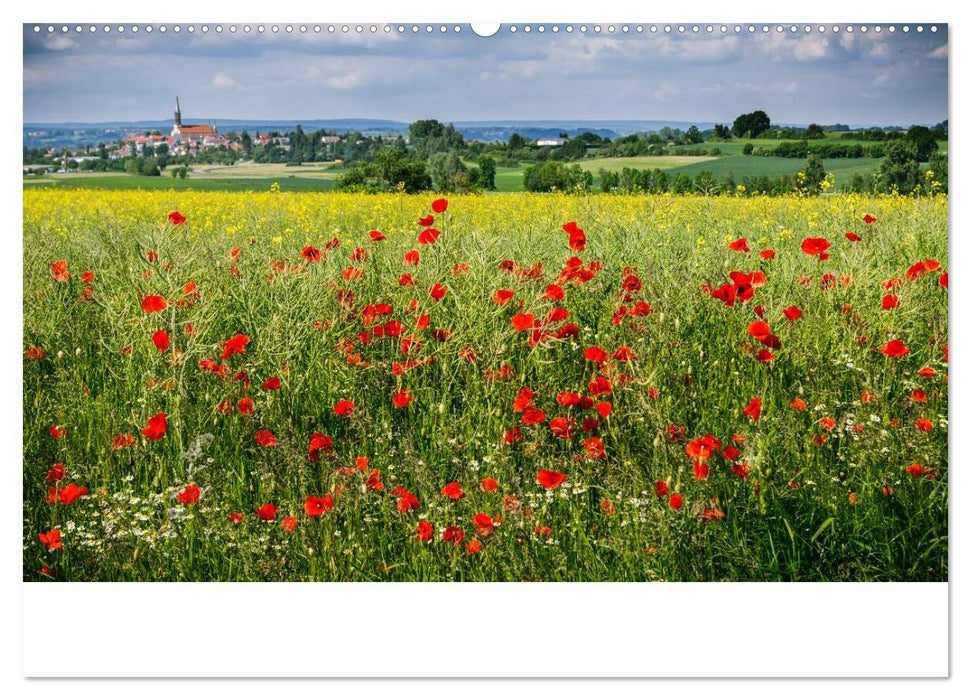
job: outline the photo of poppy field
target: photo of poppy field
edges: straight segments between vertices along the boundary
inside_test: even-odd
[[[289,193],[272,190],[260,193],[24,189],[23,279],[23,568],[27,581],[935,581],[948,579],[948,196],[707,197],[532,194],[464,195]]]

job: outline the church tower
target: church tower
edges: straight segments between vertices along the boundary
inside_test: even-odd
[[[181,113],[180,109],[179,100],[176,96],[176,103],[174,116],[174,120],[173,133],[175,134],[180,133],[182,124],[181,123]]]

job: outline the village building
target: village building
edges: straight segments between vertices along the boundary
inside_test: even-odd
[[[536,141],[536,146],[559,147],[565,145],[566,140],[562,138],[541,138]]]
[[[238,145],[232,143],[218,132],[213,124],[193,125],[182,124],[180,106],[178,96],[176,102],[173,127],[171,132],[167,139],[170,153],[174,155],[190,154],[206,148],[223,146],[238,149]]]

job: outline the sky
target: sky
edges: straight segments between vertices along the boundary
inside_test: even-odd
[[[634,33],[578,32],[510,33],[506,24],[497,35],[486,38],[474,35],[465,24],[460,34],[383,32],[380,24],[376,33],[277,33],[145,33],[33,32],[33,25],[24,25],[23,120],[28,123],[170,120],[175,96],[179,95],[184,119],[296,119],[373,118],[408,122],[427,117],[444,121],[559,120],[653,120],[731,122],[739,114],[763,108],[775,123],[877,125],[935,124],[948,116],[948,53],[946,24],[934,32],[826,32],[740,33]]]

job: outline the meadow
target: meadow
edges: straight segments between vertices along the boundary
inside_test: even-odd
[[[764,197],[499,195],[435,196],[143,191],[24,188],[23,557],[24,580],[115,581],[466,581],[946,581],[948,576],[947,315],[948,199],[937,197]]]

